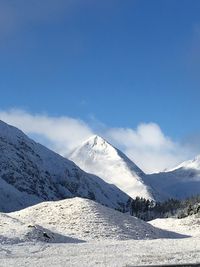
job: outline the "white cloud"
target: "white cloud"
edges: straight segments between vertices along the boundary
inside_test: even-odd
[[[116,140],[121,140],[120,142],[126,146],[129,146],[133,144],[137,147],[143,146],[147,147],[151,149],[159,149],[167,147],[171,148],[173,145],[172,141],[167,137],[163,134],[160,128],[157,124],[153,123],[143,123],[138,126],[136,130],[135,130],[128,128],[118,128],[109,130],[108,134]]]
[[[34,115],[21,110],[12,109],[8,111],[0,111],[0,119],[6,122],[19,128],[27,134],[32,135],[37,135],[39,141],[43,141],[44,145],[48,145],[50,148],[63,155],[66,155],[71,150],[93,134],[91,130],[87,124],[80,120],[67,117],[52,117],[45,115],[38,114]]]
[[[116,144],[119,147],[137,164],[146,172],[156,172],[164,170],[165,168],[169,168],[174,166],[184,160],[188,158],[190,152],[183,149],[178,143],[174,142],[167,136],[165,136],[158,125],[154,123],[141,123],[136,129],[124,128],[117,128],[108,130],[107,136],[111,142]]]
[[[174,166],[182,161],[187,159],[193,156],[189,146],[182,146],[174,141],[164,134],[158,125],[154,123],[141,123],[136,129],[126,128],[107,128],[103,124],[102,128],[98,122],[98,127],[95,127],[92,122],[92,127],[80,120],[68,117],[52,117],[47,115],[37,114],[34,115],[24,111],[12,109],[8,111],[0,111],[0,119],[21,129],[30,136],[34,137],[39,141],[50,148],[63,155],[68,155],[73,149],[95,133],[100,134],[114,145],[120,149],[126,154],[141,168],[148,173],[160,171]],[[99,130],[92,131],[96,128]]]

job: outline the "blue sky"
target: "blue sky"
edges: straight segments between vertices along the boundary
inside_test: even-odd
[[[155,123],[160,127],[165,135],[170,137],[175,142],[182,142],[186,139],[199,140],[200,127],[199,120],[200,79],[199,75],[200,67],[200,1],[196,0],[131,0],[123,1],[115,0],[87,1],[75,0],[45,0],[35,1],[15,0],[11,1],[1,0],[0,5],[0,87],[1,91],[0,106],[2,111],[7,111],[14,107],[32,114],[45,114],[54,117],[64,116],[81,120],[90,125],[96,122],[110,128],[126,128],[135,129],[142,123]]]

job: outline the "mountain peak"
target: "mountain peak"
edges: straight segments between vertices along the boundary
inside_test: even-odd
[[[119,157],[118,152],[118,150],[110,144],[110,143],[100,136],[96,135],[93,135],[88,139],[81,145],[76,149],[75,150],[72,154],[77,153],[75,152],[83,149],[86,150],[91,154],[95,154],[96,156],[99,152],[102,155],[106,155],[109,157],[115,158],[115,159]]]
[[[142,178],[144,174],[142,170],[124,154],[104,139],[98,135],[94,135],[87,140],[71,153],[70,159],[80,166],[84,170],[90,173],[92,173],[102,178],[107,182],[115,185],[128,194],[132,197],[140,196],[143,197],[153,199],[151,192],[151,189],[146,187],[144,183]]]
[[[185,161],[176,167],[175,169],[183,168],[186,169],[196,169],[200,170],[200,155],[197,155],[196,157],[191,160]]]
[[[91,147],[97,146],[104,147],[108,145],[110,145],[105,139],[100,136],[96,135],[91,136],[88,140],[86,140],[83,144],[83,145],[86,144],[93,146]]]
[[[98,135],[95,134],[91,136],[88,140],[94,140],[95,142],[99,141],[100,142],[104,142],[105,140],[105,139]]]

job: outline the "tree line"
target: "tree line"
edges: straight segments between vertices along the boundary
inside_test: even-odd
[[[198,196],[193,196],[189,198],[182,200],[171,198],[163,202],[157,202],[147,199],[140,197],[136,197],[135,199],[129,198],[129,199],[126,206],[127,210],[129,210],[131,216],[134,216],[146,221],[158,218],[166,218],[171,217],[182,218],[186,217],[190,215],[199,213],[200,215],[200,195],[196,195]]]

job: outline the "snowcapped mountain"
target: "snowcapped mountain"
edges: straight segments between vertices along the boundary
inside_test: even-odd
[[[195,171],[195,169],[197,173],[200,173],[200,155],[197,155],[194,159],[186,161],[185,161],[174,168],[169,170],[172,171],[179,169],[190,170],[191,170]]]
[[[175,198],[182,199],[194,195],[200,194],[200,156],[197,156],[195,159],[184,162],[175,168],[169,171],[148,175],[146,174],[139,168],[125,155],[102,138],[98,136],[93,136],[73,151],[69,157],[72,160],[84,170],[102,177],[106,182],[114,184],[133,198],[137,196],[143,197],[160,201],[170,198]]]
[[[58,200],[76,196],[93,199],[109,207],[120,209],[128,200],[128,194],[132,197],[138,196],[158,200],[163,200],[169,198],[184,198],[193,195],[200,194],[200,155],[192,160],[184,162],[172,170],[165,172],[149,175],[147,175],[140,169],[128,158],[124,154],[100,137],[94,136],[85,142],[70,155],[70,158],[81,167],[84,171],[79,168],[76,164],[28,138],[25,134],[16,128],[0,121],[0,210],[5,212],[17,210],[47,200]],[[86,171],[94,174],[89,174],[85,172]]]
[[[96,135],[87,140],[70,154],[69,158],[73,161],[84,170],[90,173],[97,175],[102,178],[107,182],[115,185],[125,192],[133,198],[137,196],[144,197],[148,199],[154,199],[153,191],[151,187],[146,185],[143,180],[144,172],[130,160],[127,156],[107,142],[107,141],[100,137]]]
[[[150,185],[160,192],[164,199],[170,198],[174,198],[183,199],[191,196],[200,194],[200,156],[196,156],[193,160],[186,161],[180,164],[176,167],[168,171],[150,175],[146,175],[144,179],[145,183]]]
[[[113,208],[119,208],[128,201],[128,196],[116,187],[108,184],[98,177],[83,171],[71,161],[62,157],[54,152],[28,138],[25,134],[16,128],[0,121],[0,194],[0,209],[7,212],[17,210],[42,201],[49,200],[58,200],[71,197],[78,196],[92,199],[98,202]]]

